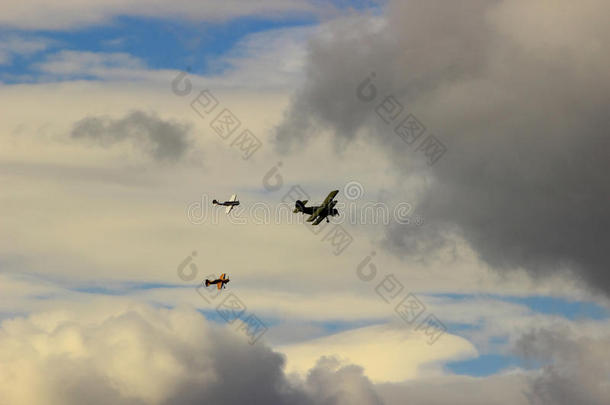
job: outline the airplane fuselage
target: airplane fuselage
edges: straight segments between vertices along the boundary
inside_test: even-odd
[[[215,200],[213,200],[213,204],[217,205],[226,206],[236,206],[240,205],[240,202],[238,201],[231,201],[219,202]]]
[[[206,287],[210,285],[215,285],[220,284],[220,287],[218,288],[224,288],[226,284],[231,280],[229,279],[219,279],[213,280],[211,281],[206,279],[205,282]]]
[[[305,206],[302,201],[297,201],[295,205],[296,212],[300,212],[305,215],[312,215],[317,210],[323,206]],[[334,208],[335,204],[331,204],[331,205],[321,212],[320,215],[327,216],[339,216],[338,210]]]

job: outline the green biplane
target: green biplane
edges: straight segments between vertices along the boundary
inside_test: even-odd
[[[328,223],[329,221],[328,216],[338,216],[339,214],[338,210],[334,208],[338,201],[333,198],[339,193],[338,189],[330,192],[324,201],[321,206],[314,206],[306,207],[307,200],[297,200],[293,212],[294,213],[302,212],[301,213],[310,215],[306,221],[314,223],[311,225],[319,225],[325,218]]]

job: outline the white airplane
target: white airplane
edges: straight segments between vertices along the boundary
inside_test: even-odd
[[[219,202],[214,199],[212,204],[217,205],[226,206],[226,214],[230,213],[234,206],[236,206],[240,205],[240,203],[237,199],[237,195],[233,194],[229,200],[224,202]]]

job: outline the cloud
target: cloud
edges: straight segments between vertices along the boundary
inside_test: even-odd
[[[303,374],[312,367],[321,355],[336,356],[348,362],[362,366],[367,376],[375,382],[396,382],[419,377],[426,374],[439,374],[439,369],[434,370],[435,364],[450,360],[462,359],[476,355],[476,349],[466,340],[452,334],[444,334],[433,344],[429,344],[427,336],[423,330],[417,331],[403,324],[397,325],[378,325],[361,328],[304,342],[277,348],[288,356],[288,370]]]
[[[290,381],[283,372],[284,358],[260,343],[247,345],[245,337],[209,323],[195,311],[158,309],[132,304],[43,313],[4,321],[0,329],[0,404],[79,404],[85,401],[94,404],[114,403],[123,404],[190,404],[203,402],[217,404],[276,404],[309,405],[344,404],[375,405],[380,404],[372,385],[357,367],[342,367],[328,359],[317,364],[305,381]]]
[[[17,55],[25,56],[34,54],[42,51],[48,48],[53,42],[45,38],[31,37],[26,37],[13,34],[9,35],[3,35],[0,38],[0,65],[11,63],[14,56]]]
[[[572,404],[577,403],[595,405],[607,404],[610,399],[610,387],[609,383],[610,369],[610,336],[606,335],[596,336],[579,336],[568,329],[562,329],[555,328],[535,330],[523,336],[517,344],[516,351],[526,359],[548,363],[530,382],[529,398],[531,404]]]
[[[607,373],[607,336],[597,334],[585,339],[559,331],[537,331],[524,336],[518,346],[520,355],[530,359],[555,360],[554,364],[542,372],[523,373],[519,371],[481,378],[437,374],[392,384],[374,384],[366,377],[375,368],[347,363],[339,347],[326,347],[326,351],[337,355],[312,357],[311,368],[301,376],[285,374],[285,357],[267,347],[262,340],[250,346],[246,337],[237,331],[237,326],[221,326],[210,323],[198,312],[186,308],[159,309],[125,300],[95,300],[69,309],[46,311],[2,321],[0,330],[0,404],[53,404],[71,405],[86,402],[94,404],[115,403],[123,405],[212,403],[222,405],[253,404],[340,405],[399,405],[407,398],[416,403],[446,403],[450,397],[458,404],[468,404],[607,403],[608,394],[604,378]],[[369,352],[372,359],[394,347],[393,355],[401,346],[409,346],[415,355],[421,348],[412,339],[389,342],[382,333],[376,335],[377,348]],[[397,356],[396,363],[404,363],[410,359]],[[366,344],[360,347],[362,352],[368,351]],[[361,333],[360,338],[372,338]],[[563,402],[556,395],[564,395]]]
[[[423,378],[392,384],[376,384],[376,391],[388,405],[404,403],[404,398],[408,398],[412,403],[445,404],[449,402],[457,404],[537,405],[558,404],[582,404],[595,405],[606,404],[610,399],[610,388],[607,383],[610,370],[608,350],[610,336],[606,325],[602,327],[584,328],[580,325],[564,326],[551,326],[533,329],[523,334],[514,347],[514,353],[521,357],[527,366],[539,367],[543,363],[542,368],[529,371],[510,369],[500,373],[484,377],[474,377],[455,375],[436,376],[429,378]]]
[[[409,398],[409,403],[417,404],[442,405],[450,403],[454,405],[525,405],[529,404],[526,394],[528,387],[528,376],[521,373],[510,373],[480,378],[453,375],[429,378],[418,379],[396,384],[382,384],[376,386],[378,393],[386,405],[397,405],[405,403],[405,398]]]
[[[387,233],[386,246],[398,255],[428,257],[455,238],[464,238],[484,261],[497,269],[524,268],[535,276],[569,271],[592,289],[610,294],[606,252],[610,236],[609,183],[606,175],[610,170],[607,108],[610,90],[608,35],[610,28],[602,19],[610,10],[607,2],[595,0],[580,2],[542,2],[532,9],[529,2],[518,0],[491,1],[479,0],[462,3],[444,1],[416,2],[390,1],[384,18],[360,16],[328,25],[326,33],[310,44],[307,80],[277,131],[277,143],[280,151],[305,143],[320,130],[330,132],[338,146],[362,139],[384,147],[401,176],[425,178],[417,208],[427,220],[423,228],[392,226]],[[407,113],[387,125],[374,111],[387,95],[392,95],[449,149],[440,161],[430,168],[423,153],[402,141],[392,130]],[[356,97],[358,85],[374,71],[375,102],[366,102]]]
[[[63,50],[50,56],[43,62],[36,65],[36,68],[45,73],[61,77],[83,76],[101,78],[120,78],[131,73],[136,70],[140,71],[144,69],[145,65],[141,60],[126,53],[103,53]]]
[[[363,374],[362,368],[353,365],[341,366],[339,361],[335,358],[329,357],[322,357],[310,371],[307,376],[306,384],[309,390],[313,392],[316,397],[321,399],[321,404],[351,405],[383,404],[373,385]]]
[[[308,26],[306,27],[294,27],[269,30],[248,35],[240,41],[229,51],[211,63],[228,69],[222,71],[222,75],[210,77],[215,87],[221,85],[247,87],[270,90],[275,89],[294,89],[301,80],[303,67],[306,57],[306,44],[309,37],[317,28]]]
[[[74,126],[71,133],[72,138],[92,140],[105,147],[127,140],[131,141],[158,161],[177,161],[186,153],[190,144],[188,137],[189,126],[170,121],[165,121],[155,115],[139,111],[134,111],[119,119],[114,119],[107,117],[87,117],[77,122]]]

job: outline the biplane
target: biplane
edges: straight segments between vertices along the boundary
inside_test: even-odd
[[[229,214],[233,208],[234,207],[240,205],[240,203],[237,199],[237,195],[233,194],[229,200],[224,202],[218,202],[215,198],[212,203],[215,205],[226,206],[226,214]]]
[[[225,285],[231,280],[228,278],[226,278],[226,273],[223,273],[218,279],[211,281],[207,279],[205,281],[205,286],[207,287],[210,285],[216,284],[218,290],[222,290],[220,289],[225,288],[227,287]]]
[[[324,201],[320,206],[313,206],[307,207],[306,204],[309,200],[297,200],[293,212],[294,213],[302,212],[301,213],[310,215],[306,221],[314,223],[311,225],[319,225],[325,218],[327,223],[329,221],[328,216],[338,216],[339,214],[338,210],[333,207],[337,204],[337,200],[333,200],[339,191],[335,190],[330,192]]]

